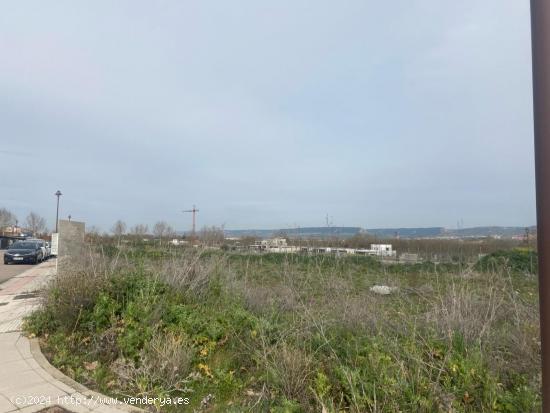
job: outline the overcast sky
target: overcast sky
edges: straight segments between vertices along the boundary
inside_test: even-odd
[[[62,190],[61,213],[108,230],[119,217],[130,225],[165,220],[179,229],[189,229],[192,217],[180,211],[198,205],[198,225],[224,225],[229,229],[322,226],[328,213],[334,225],[377,227],[456,226],[459,219],[467,226],[535,224],[529,11],[527,1],[509,0],[321,1],[284,0],[270,1],[130,1],[26,1],[2,2],[0,12],[0,204],[16,213],[21,222],[31,209],[46,217],[51,228],[55,220],[55,190]]]

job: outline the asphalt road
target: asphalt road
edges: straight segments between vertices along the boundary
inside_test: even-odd
[[[4,265],[3,260],[4,251],[0,251],[0,284],[6,281],[14,276],[19,274],[23,272],[28,269],[33,267],[33,265],[23,264],[16,264]]]

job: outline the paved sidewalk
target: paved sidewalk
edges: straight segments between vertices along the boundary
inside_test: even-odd
[[[83,412],[112,413],[138,410],[126,405],[115,407],[106,397],[89,390],[65,376],[50,365],[43,356],[36,340],[30,340],[21,334],[22,318],[39,305],[36,291],[55,275],[55,260],[51,260],[14,277],[0,285],[0,413],[17,412],[48,412],[48,407],[59,406],[66,410],[50,410],[57,412],[66,411],[78,413]]]
[[[22,318],[33,310],[38,304],[38,298],[35,293],[42,286],[55,274],[55,260],[50,260],[11,278],[0,285],[0,333],[12,332],[21,330],[21,326]]]

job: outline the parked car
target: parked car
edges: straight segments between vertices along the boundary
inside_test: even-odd
[[[42,250],[43,254],[43,260],[48,259],[49,257],[49,255],[46,241],[45,241],[41,239],[29,238],[25,240],[35,242],[39,244]]]
[[[9,247],[9,248],[4,254],[4,264],[6,265],[10,263],[29,263],[36,264],[44,260],[44,253],[41,244],[35,241],[17,241]]]

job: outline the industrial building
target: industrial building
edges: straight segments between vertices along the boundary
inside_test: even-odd
[[[336,254],[338,255],[351,254],[377,256],[386,258],[391,257],[396,257],[396,253],[391,244],[371,244],[370,249],[339,248],[331,247],[305,247],[289,246],[286,239],[282,238],[273,238],[271,239],[266,239],[249,246],[250,249],[260,252],[293,253],[299,252],[309,254]]]

